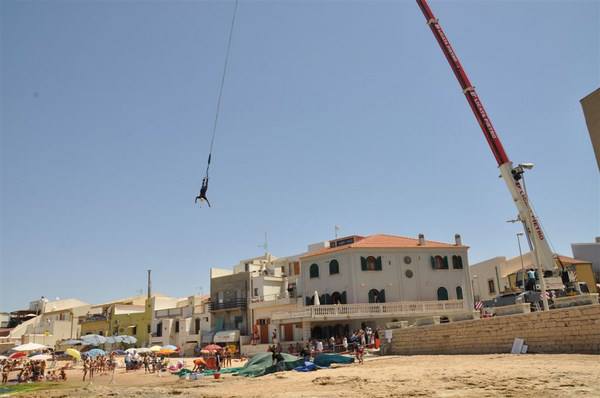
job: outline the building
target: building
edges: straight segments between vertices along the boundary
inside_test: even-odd
[[[242,270],[238,269],[230,270],[211,268],[211,292],[210,296],[209,309],[211,316],[211,334],[203,337],[202,343],[209,343],[213,342],[218,343],[240,344],[240,336],[248,336],[250,331],[249,324],[248,309],[250,289],[250,277],[249,266],[245,266]]]
[[[177,300],[169,308],[155,309],[152,324],[151,345],[174,345],[180,348],[185,355],[193,355],[197,346],[201,343],[202,334],[210,335],[211,328],[208,296],[191,296],[186,298]]]
[[[0,312],[0,328],[8,328],[10,319],[10,314],[7,312]]]
[[[520,291],[523,287],[523,281],[525,277],[525,272],[529,270],[535,270],[535,265],[531,251],[522,255],[508,259],[502,256],[489,259],[472,265],[470,273],[475,300],[491,300],[500,294],[515,291]],[[595,279],[592,270],[592,263],[561,255],[556,255],[556,267],[567,272],[569,280],[575,280],[586,283],[591,294],[597,292]],[[548,289],[564,289],[564,282],[561,277],[553,276],[546,276],[545,281]]]
[[[1,338],[0,342],[11,345],[33,342],[53,346],[58,341],[77,337],[79,333],[79,317],[87,312],[91,308],[89,304],[77,299],[59,299],[51,301],[43,297],[41,299],[30,302],[28,309],[24,310],[15,311],[11,313],[11,318],[12,327],[6,336]]]
[[[289,341],[289,337],[298,338],[300,329],[303,340],[348,335],[352,330],[365,327],[384,328],[388,322],[404,321],[413,322],[441,319],[446,320],[473,318],[473,299],[468,266],[468,247],[463,245],[460,236],[456,234],[454,243],[428,241],[422,234],[416,239],[398,236],[380,234],[368,236],[351,236],[333,240],[320,249],[312,250],[300,257],[301,285],[299,293],[304,299],[296,310],[273,313],[272,317],[282,341]]]
[[[573,243],[571,246],[574,258],[580,260],[586,261],[591,263],[594,274],[595,275],[596,283],[600,283],[600,237],[596,237],[594,242],[586,243]]]
[[[585,97],[580,101],[582,106],[593,149],[596,157],[598,167],[600,170],[600,87]]]

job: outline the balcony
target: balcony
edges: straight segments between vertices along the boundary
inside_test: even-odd
[[[273,313],[271,320],[329,320],[352,319],[385,318],[409,316],[446,315],[470,311],[464,307],[463,300],[448,300],[446,301],[425,301],[409,302],[371,303],[329,305],[308,306],[303,309],[298,311],[278,312]]]
[[[246,309],[248,305],[248,298],[240,298],[238,299],[227,300],[222,302],[209,302],[209,309],[211,312],[223,310],[236,309]]]

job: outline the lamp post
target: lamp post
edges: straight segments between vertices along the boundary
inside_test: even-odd
[[[516,234],[518,245],[520,258],[522,269],[522,288],[524,292],[525,290],[525,278],[524,263],[523,259],[522,250],[520,242],[520,237],[524,235],[524,233],[520,232]]]

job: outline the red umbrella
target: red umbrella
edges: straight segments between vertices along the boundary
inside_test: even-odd
[[[10,355],[9,358],[10,359],[17,359],[22,358],[27,356],[27,353],[25,352],[19,351],[21,352],[16,352]]]
[[[203,346],[203,350],[212,351],[219,351],[223,349],[224,348],[220,346],[215,344],[211,344],[204,347]]]

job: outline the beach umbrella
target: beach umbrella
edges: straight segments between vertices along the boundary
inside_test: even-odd
[[[119,349],[115,350],[113,350],[112,353],[116,355],[125,355],[126,353],[126,351]]]
[[[154,352],[159,352],[162,348],[162,347],[158,345],[155,345],[151,347],[150,346],[150,350]]]
[[[27,356],[27,354],[26,353],[21,351],[22,352],[16,352],[10,355],[9,358],[10,359],[19,359]]]
[[[39,354],[28,358],[31,360],[36,361],[41,361],[48,360],[52,359],[52,356],[47,354]]]
[[[44,345],[36,343],[27,343],[13,348],[14,351],[24,352],[33,351],[40,351],[48,349],[48,347]]]
[[[313,305],[318,306],[320,305],[320,299],[317,291],[315,289],[314,296],[314,301]]]
[[[67,348],[69,349],[65,350],[65,354],[77,360],[81,360],[81,353],[78,351],[72,348]]]
[[[224,348],[220,346],[215,344],[210,344],[206,346],[203,349],[210,352],[219,351],[223,349]]]
[[[127,348],[129,349],[125,350],[125,353],[135,354],[137,351],[137,349],[135,348]]]
[[[143,347],[142,348],[138,348],[136,349],[138,354],[145,354],[150,353],[153,351],[149,348]]]
[[[89,334],[91,335],[87,335],[81,336],[82,343],[85,345],[89,345],[96,346],[106,343],[106,337],[100,335],[94,334]]]
[[[177,346],[173,345],[166,345],[162,347],[164,348],[162,349],[167,349],[177,351],[180,349]]]
[[[103,350],[95,348],[87,352],[86,353],[87,356],[94,358],[98,356],[102,356],[106,355],[106,352]]]
[[[137,338],[133,336],[125,335],[121,336],[119,336],[124,344],[136,344],[137,342]]]
[[[163,355],[167,356],[172,354],[176,352],[176,351],[170,349],[166,349],[162,348],[158,353],[159,355]]]
[[[9,358],[8,357],[3,355],[0,355],[0,360],[4,360]]]
[[[81,340],[73,339],[69,339],[64,341],[60,344],[67,345],[81,345],[82,343],[82,341]]]

